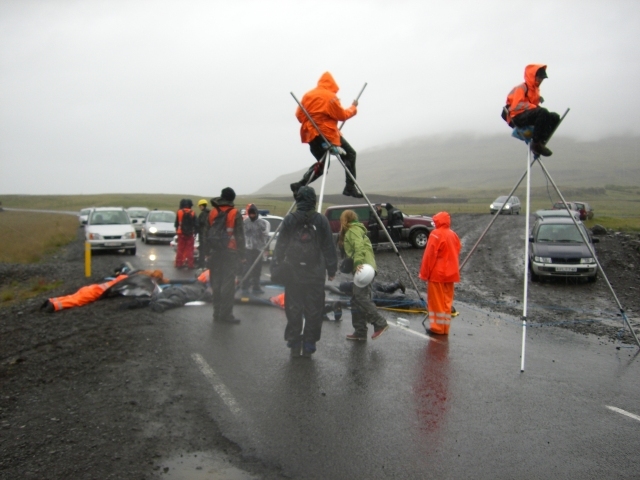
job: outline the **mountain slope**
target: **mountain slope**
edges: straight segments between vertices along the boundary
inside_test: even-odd
[[[456,136],[415,138],[400,143],[364,150],[357,155],[357,180],[366,192],[387,192],[392,193],[415,192],[442,187],[461,188],[500,188],[513,186],[525,169],[527,152],[525,144],[507,135],[493,136],[480,136],[460,134]],[[612,137],[593,142],[581,142],[568,138],[556,137],[549,144],[554,156],[542,159],[544,164],[557,184],[601,187],[607,184],[626,185],[636,185],[640,183],[640,152],[637,137]],[[289,184],[299,180],[304,169],[294,173],[282,175],[259,189],[255,194],[290,195]],[[344,185],[344,174],[338,162],[333,159],[326,187],[326,193],[340,193]],[[545,182],[540,167],[536,165],[532,178],[532,185],[541,185]],[[312,157],[309,153],[309,166],[312,162]],[[314,185],[320,186],[320,179]]]

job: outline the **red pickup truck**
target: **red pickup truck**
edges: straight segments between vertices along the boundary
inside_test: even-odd
[[[420,215],[411,215],[403,214],[403,224],[400,230],[400,239],[411,244],[415,248],[423,248],[426,246],[429,234],[436,228],[431,217]],[[371,212],[368,204],[360,204],[356,205],[344,205],[328,207],[325,211],[325,215],[328,219],[335,238],[340,233],[340,216],[344,210],[353,210],[358,216],[360,222],[366,227],[368,227]],[[380,216],[385,227],[388,228],[387,212],[383,209]],[[380,233],[379,238],[381,243],[386,241],[386,237],[384,233]]]

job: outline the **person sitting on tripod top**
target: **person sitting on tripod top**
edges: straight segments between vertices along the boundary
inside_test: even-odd
[[[332,76],[329,72],[324,72],[320,78],[316,87],[305,94],[302,99],[301,104],[323,134],[321,136],[302,110],[298,105],[296,112],[296,117],[301,124],[300,133],[302,143],[308,143],[311,151],[317,162],[309,168],[301,180],[290,185],[294,197],[301,186],[307,185],[314,181],[323,174],[325,154],[329,148],[335,154],[339,154],[346,167],[352,175],[356,178],[356,152],[341,134],[337,125],[337,121],[345,121],[357,114],[357,103],[356,99],[349,108],[343,109],[336,94],[339,88]],[[342,195],[362,198],[362,194],[358,190],[346,171],[345,187]],[[332,144],[328,146],[323,138],[323,136]]]
[[[558,125],[560,120],[559,115],[539,106],[545,100],[540,95],[539,88],[543,80],[547,78],[546,65],[538,64],[526,65],[525,72],[525,82],[513,88],[507,98],[505,121],[512,127],[525,127],[534,126],[531,148],[536,155],[551,156],[553,152],[546,147],[546,143]]]

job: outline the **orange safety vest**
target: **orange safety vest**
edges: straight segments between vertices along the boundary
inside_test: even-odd
[[[182,234],[182,224],[183,218],[185,213],[190,214],[191,218],[192,216],[195,221],[195,213],[190,209],[185,208],[183,209],[178,210],[177,215],[178,227],[176,231],[177,234],[180,235]]]
[[[216,217],[218,216],[219,211],[228,211],[226,219],[226,230],[229,237],[229,241],[228,248],[233,250],[237,250],[237,244],[235,236],[235,222],[236,216],[238,212],[234,207],[228,206],[223,206],[219,207],[213,207],[209,215],[209,226],[212,226]]]

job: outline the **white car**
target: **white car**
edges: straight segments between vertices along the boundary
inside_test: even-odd
[[[91,250],[125,250],[132,255],[136,255],[136,232],[127,213],[123,208],[115,207],[102,207],[93,209],[85,226],[85,236],[86,240],[91,246]]]
[[[93,208],[86,208],[81,210],[80,211],[78,217],[79,222],[80,226],[86,225],[88,221],[89,216]]]
[[[272,240],[267,251],[265,251],[264,260],[267,261],[271,259],[273,255],[277,241],[277,236],[274,238],[275,233],[277,229],[283,221],[283,217],[276,216],[270,215],[264,215],[260,217],[266,220],[270,223],[270,230],[269,235]]]
[[[138,236],[140,236],[142,228],[142,223],[148,214],[149,213],[149,209],[145,207],[131,207],[126,210],[129,216]]]
[[[161,242],[170,243],[176,234],[175,222],[176,214],[174,211],[155,210],[148,213],[148,214],[141,224],[141,238],[142,242],[149,244],[153,242]]]

